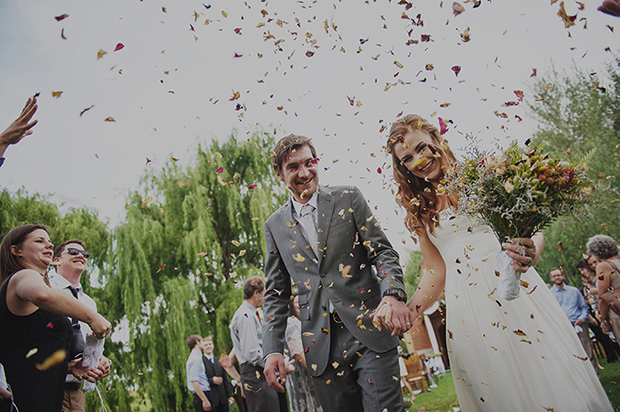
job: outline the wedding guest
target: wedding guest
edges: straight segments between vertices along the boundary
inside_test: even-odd
[[[243,287],[243,302],[236,312],[230,324],[231,336],[236,356],[240,364],[240,375],[249,412],[280,412],[278,395],[267,383],[264,372],[262,333],[262,320],[258,309],[262,307],[264,303],[265,286],[263,280],[258,277],[253,277],[246,280]]]
[[[211,388],[206,373],[206,369],[203,360],[203,348],[202,337],[199,335],[190,335],[186,342],[188,347],[191,351],[186,363],[187,388],[193,393],[192,404],[196,412],[211,411],[212,407],[207,395]]]
[[[206,373],[211,389],[207,394],[214,412],[228,412],[229,408],[234,402],[231,385],[228,380],[227,374],[218,360],[214,355],[214,346],[212,337],[209,336],[202,339],[203,359]]]
[[[590,307],[590,315],[588,325],[594,334],[598,342],[600,342],[606,355],[608,363],[615,363],[620,361],[619,357],[620,353],[620,347],[617,342],[612,341],[608,334],[603,331],[597,317],[597,312],[599,311],[598,296],[598,289],[596,283],[596,273],[590,269],[586,259],[581,259],[576,266],[581,273],[583,285],[580,290]]]
[[[409,354],[405,354],[401,347],[399,345],[398,349],[399,357],[399,366],[401,382],[401,388],[406,388],[410,396],[410,400],[413,401],[415,397],[414,391],[411,385],[407,379],[408,374],[409,375],[404,359],[408,359]]]
[[[295,368],[286,381],[286,386],[289,397],[290,412],[323,412],[316,393],[312,377],[307,372],[307,366],[303,348],[299,304],[298,292],[293,292],[289,308],[290,309],[285,338],[289,356],[297,361],[291,365]]]
[[[392,168],[398,188],[396,200],[406,210],[405,225],[418,241],[425,261],[426,269],[414,295],[408,304],[414,318],[423,314],[445,289],[447,346],[456,390],[462,412],[487,411],[519,412],[539,410],[609,412],[613,409],[585,354],[572,326],[551,292],[533,267],[538,261],[544,242],[542,235],[517,239],[502,244],[513,268],[521,274],[519,287],[524,291],[514,300],[503,299],[497,293],[500,265],[495,258],[501,251],[500,244],[489,226],[478,223],[458,209],[467,200],[445,189],[445,184],[452,185],[457,183],[448,172],[457,166],[456,158],[440,131],[420,116],[408,115],[397,120],[391,127],[387,147],[392,156]],[[380,325],[388,326],[389,305],[385,305],[375,312],[374,318]]]
[[[104,338],[110,331],[110,323],[97,313],[64,292],[50,288],[47,269],[53,258],[53,247],[46,228],[42,225],[27,224],[13,229],[4,238],[0,247],[0,347],[0,361],[5,367],[7,380],[11,385],[14,401],[21,412],[61,411],[64,393],[64,382],[67,372],[86,377],[91,369],[77,373],[82,364],[73,365],[68,371],[67,352],[69,348],[70,324],[67,317],[75,318],[88,324],[97,338]]]
[[[303,136],[289,135],[279,140],[272,154],[272,165],[277,178],[287,185],[291,195],[287,202],[270,216],[264,226],[266,246],[265,274],[267,281],[263,335],[267,379],[272,388],[284,393],[286,373],[283,351],[292,284],[299,284],[304,353],[321,405],[325,411],[402,410],[403,401],[398,378],[397,336],[411,327],[411,316],[405,303],[406,295],[398,254],[391,245],[360,190],[353,186],[319,186],[318,158],[311,140]],[[394,331],[377,331],[369,317],[370,312],[378,306],[390,302],[393,309],[391,318],[396,327]]]
[[[56,264],[55,273],[51,273],[50,280],[51,287],[63,291],[87,306],[97,313],[97,306],[94,300],[84,292],[80,282],[81,276],[85,270],[90,253],[85,250],[85,243],[78,239],[72,239],[62,243],[54,249],[53,260]],[[72,374],[67,374],[65,381],[65,389],[62,412],[85,412],[85,395],[81,388],[81,381]],[[71,322],[72,335],[71,342],[70,359],[81,359],[84,353],[86,336],[92,332],[86,323],[72,317]],[[109,375],[110,369],[110,363],[108,359],[102,356],[97,369],[93,370],[89,373],[88,380],[93,382]]]
[[[589,337],[589,331],[587,321],[590,315],[590,307],[579,290],[572,286],[565,284],[565,276],[562,270],[558,268],[555,268],[550,271],[550,279],[555,285],[550,289],[571,323],[574,327],[578,337],[598,377],[599,369],[594,355],[591,341]]]
[[[611,288],[620,289],[620,260],[618,257],[618,245],[615,239],[605,235],[596,235],[589,239],[587,244],[588,254],[596,257],[599,262],[596,267],[598,291],[599,298]],[[609,331],[613,330],[616,339],[620,339],[620,315],[610,308],[608,309],[603,305],[601,308],[602,325],[603,329]]]
[[[36,96],[28,99],[19,117],[10,124],[0,135],[0,167],[4,162],[5,158],[3,157],[5,152],[9,145],[17,144],[23,138],[33,133],[30,129],[36,125],[38,121],[36,120],[30,122],[30,120],[38,109]]]
[[[233,347],[228,355],[220,359],[220,363],[227,373],[231,380],[231,385],[233,389],[233,396],[235,400],[239,412],[246,412],[247,408],[247,405],[243,391],[240,375],[235,366],[238,362],[235,352]]]

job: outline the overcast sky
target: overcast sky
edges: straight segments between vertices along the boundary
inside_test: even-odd
[[[482,0],[480,6],[461,1],[465,11],[455,17],[451,1],[413,1],[411,9],[395,1],[313,1],[191,1],[111,0],[103,2],[30,0],[0,1],[0,128],[4,128],[18,115],[28,96],[41,92],[34,134],[6,151],[6,161],[0,170],[0,183],[13,192],[23,186],[30,193],[53,193],[52,200],[68,207],[91,206],[113,226],[123,221],[125,196],[137,187],[146,168],[160,169],[172,154],[185,166],[191,162],[198,141],[214,138],[225,139],[235,128],[241,137],[259,126],[276,132],[276,138],[292,132],[313,138],[321,157],[321,183],[359,185],[401,252],[407,237],[389,189],[390,173],[383,147],[390,124],[401,113],[418,113],[437,125],[439,117],[452,120],[447,137],[455,149],[466,145],[465,133],[474,134],[489,145],[527,139],[536,126],[524,103],[504,108],[503,103],[519,100],[513,91],[522,90],[531,99],[531,76],[535,68],[540,76],[551,69],[552,62],[560,71],[574,63],[592,72],[604,73],[604,66],[618,49],[620,19],[595,11],[600,1],[584,1],[583,11],[576,1],[565,2],[566,13],[577,16],[576,25],[567,29],[558,14],[560,2],[536,0]],[[495,112],[506,113],[507,118],[496,117]]]

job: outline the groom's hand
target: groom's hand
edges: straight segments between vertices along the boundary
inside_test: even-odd
[[[279,392],[283,393],[285,392],[286,374],[286,368],[284,360],[281,354],[274,354],[267,357],[265,361],[265,365],[264,372],[267,382],[271,388]],[[276,372],[278,372],[279,376],[276,376]]]
[[[411,312],[405,302],[400,301],[393,296],[388,295],[383,297],[383,298],[379,305],[380,307],[385,304],[391,306],[391,317],[390,321],[393,326],[391,336],[400,336],[411,328],[412,320]]]

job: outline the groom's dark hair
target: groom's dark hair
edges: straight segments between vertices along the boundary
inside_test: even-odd
[[[310,138],[298,135],[291,134],[282,138],[276,145],[271,155],[271,159],[273,168],[276,173],[282,173],[282,165],[289,154],[294,151],[304,146],[308,146],[309,147],[314,158],[317,158],[316,151]]]

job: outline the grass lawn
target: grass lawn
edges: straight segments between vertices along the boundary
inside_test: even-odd
[[[447,372],[444,376],[434,378],[435,382],[438,386],[437,388],[433,388],[430,392],[422,393],[416,395],[413,405],[408,408],[409,412],[417,412],[419,408],[422,408],[428,412],[452,412],[454,407],[458,407],[459,405],[455,389],[451,372]]]
[[[601,382],[615,410],[620,410],[620,362],[611,364],[607,363],[606,359],[600,359],[599,362],[605,369],[600,371]]]
[[[451,372],[447,372],[443,377],[436,378],[435,382],[438,386],[429,392],[417,394],[413,404],[408,408],[409,412],[417,412],[420,407],[429,412],[452,412],[454,407],[458,407],[459,405],[455,390]],[[601,381],[615,411],[620,411],[620,363],[607,364],[606,359],[601,359],[599,364],[606,369],[600,371]]]

